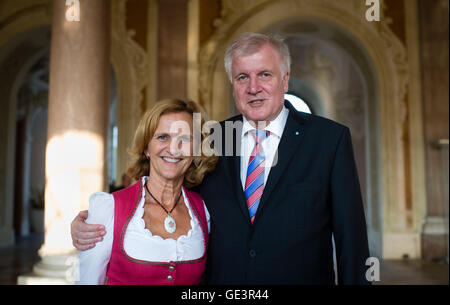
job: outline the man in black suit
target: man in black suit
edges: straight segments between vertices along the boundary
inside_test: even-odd
[[[225,134],[222,144],[223,151],[215,171],[207,176],[199,189],[211,215],[211,225],[206,282],[212,284],[335,284],[332,235],[335,239],[338,284],[367,284],[365,263],[369,255],[364,212],[349,130],[348,128],[330,120],[296,111],[290,104],[284,102],[284,95],[288,90],[290,59],[288,48],[282,40],[263,34],[243,34],[228,48],[225,58],[225,66],[233,87],[234,100],[241,115],[229,119],[236,127],[231,137],[227,137],[227,127],[224,121],[220,125]],[[79,229],[75,234],[83,240],[73,244],[80,250],[99,236],[93,232],[83,235]],[[83,231],[88,231],[86,224],[82,224],[82,216],[75,220],[72,229],[84,225]],[[226,151],[232,151],[231,155],[224,155]]]

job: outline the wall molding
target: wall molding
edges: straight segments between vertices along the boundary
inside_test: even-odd
[[[135,130],[142,114],[141,104],[143,103],[143,92],[149,81],[149,62],[148,55],[144,49],[133,39],[135,32],[126,28],[126,0],[113,0],[112,5],[111,28],[111,59],[115,74],[117,85],[117,115],[118,133],[117,170],[116,177],[120,177],[126,171],[128,158],[127,149],[131,144]]]

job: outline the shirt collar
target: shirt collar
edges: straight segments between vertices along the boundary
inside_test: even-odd
[[[264,129],[270,131],[271,134],[275,135],[279,138],[281,138],[287,119],[289,111],[284,105],[281,111],[277,117],[272,121]],[[243,137],[250,131],[255,129],[243,115],[243,120],[242,137]]]

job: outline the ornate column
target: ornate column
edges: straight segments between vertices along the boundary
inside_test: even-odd
[[[88,197],[94,192],[104,190],[107,183],[104,178],[106,171],[105,153],[107,133],[110,56],[110,5],[108,0],[81,0],[72,2],[71,6],[66,6],[66,1],[53,1],[53,10],[48,118],[46,157],[45,216],[45,243],[38,252],[42,260],[33,267],[33,274],[19,277],[18,284],[59,284],[72,283],[74,279],[72,266],[76,263],[76,252],[71,243],[70,230],[70,223],[78,211],[88,207]],[[79,7],[79,21],[67,21],[66,11],[76,11]]]

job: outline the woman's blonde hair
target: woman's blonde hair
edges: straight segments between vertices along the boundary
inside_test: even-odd
[[[191,114],[197,113],[201,114],[201,123],[200,130],[207,119],[206,113],[199,104],[192,101],[185,101],[178,99],[165,99],[155,104],[151,109],[145,112],[139,123],[135,133],[132,146],[128,151],[131,157],[131,164],[127,170],[127,175],[136,180],[143,176],[149,175],[149,161],[145,153],[147,149],[148,144],[153,137],[158,125],[160,117],[166,114],[184,112]],[[200,148],[201,153],[200,156],[194,156],[192,163],[185,173],[183,185],[189,188],[200,184],[206,174],[214,169],[219,157],[208,152],[208,157]],[[208,135],[199,130],[197,134],[201,134],[201,144]],[[197,125],[192,128],[198,128]]]

